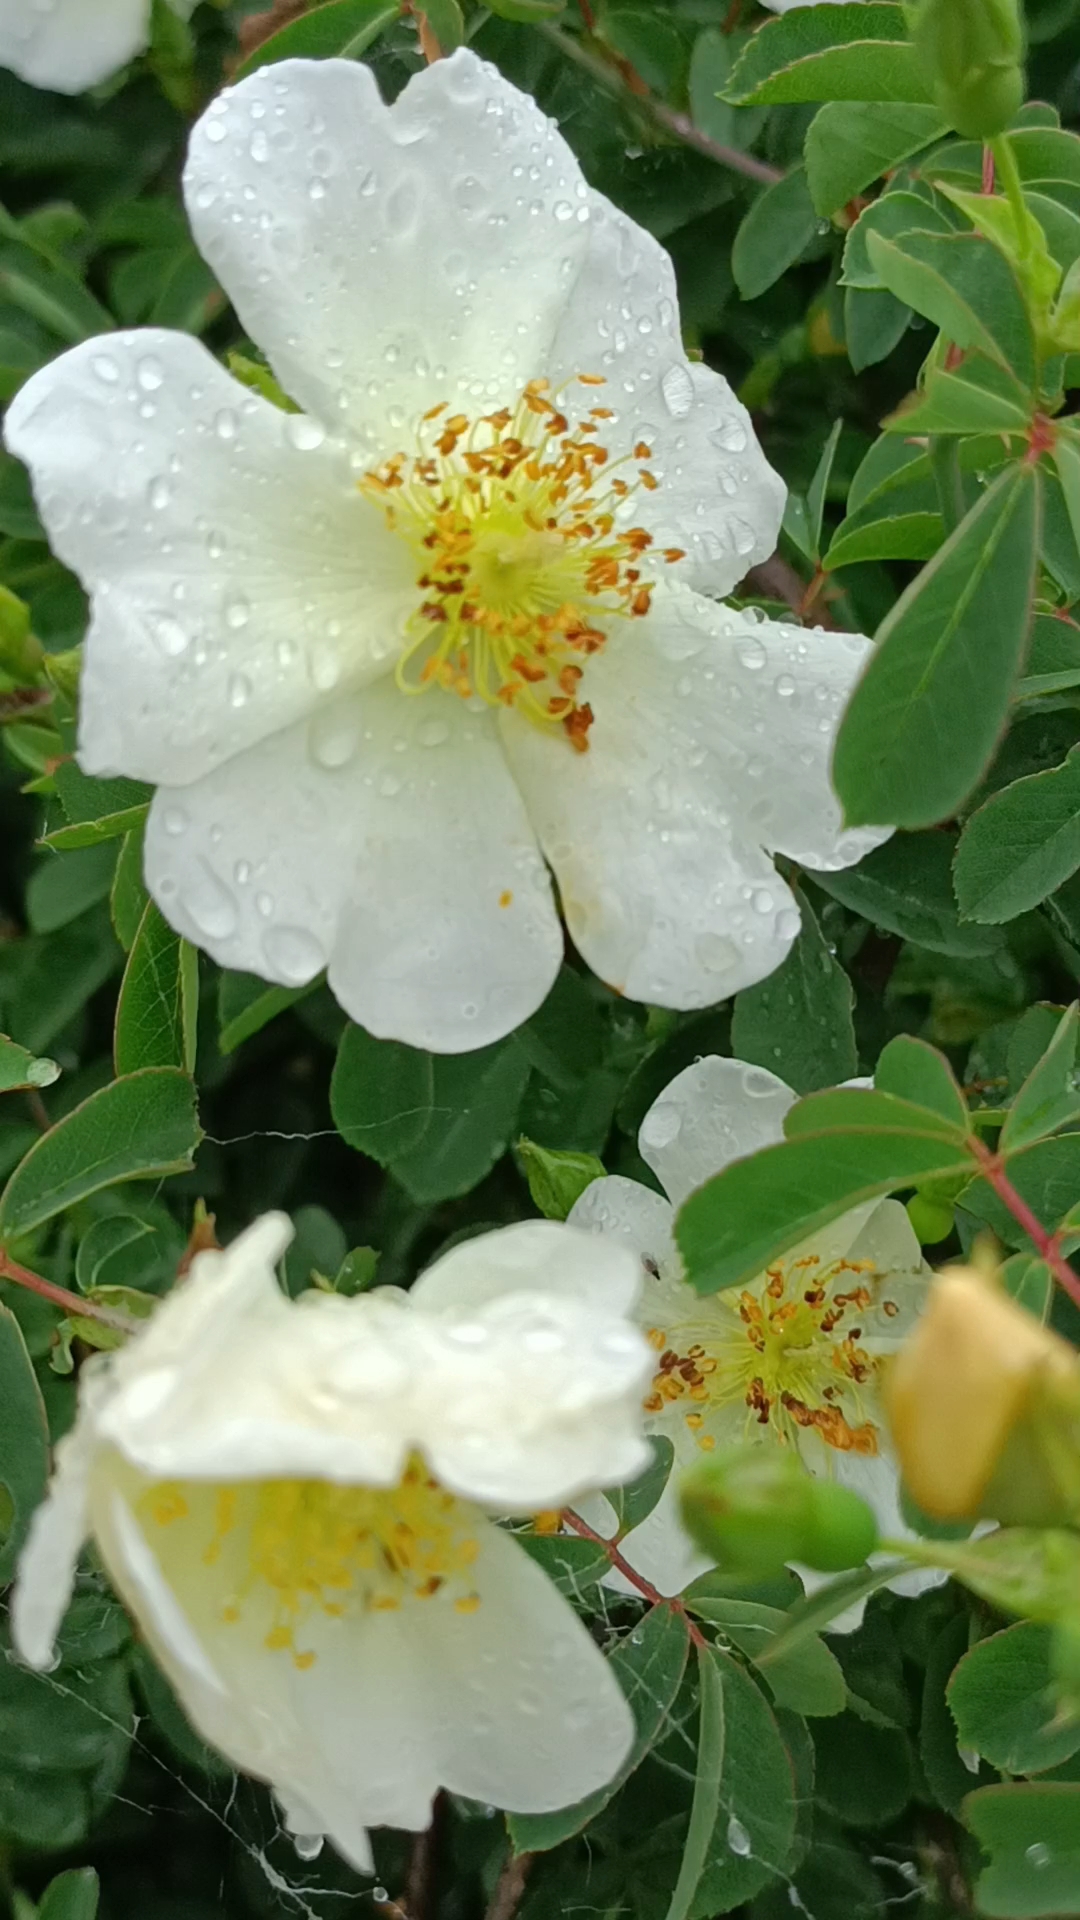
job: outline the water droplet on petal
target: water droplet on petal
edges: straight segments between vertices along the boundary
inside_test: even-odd
[[[671,1145],[680,1134],[682,1126],[682,1116],[675,1103],[661,1100],[646,1115],[640,1128],[640,1140],[643,1145],[660,1150]]]
[[[300,451],[313,451],[322,445],[326,437],[325,428],[317,421],[304,414],[292,414],[285,417],[284,431],[291,444]]]
[[[321,1854],[324,1844],[324,1836],[320,1833],[302,1834],[298,1833],[292,1835],[293,1846],[298,1857],[304,1861],[313,1861]]]
[[[321,944],[307,930],[288,926],[281,926],[269,929],[262,941],[262,950],[268,965],[291,985],[304,984],[321,971],[326,962],[326,954]]]
[[[675,362],[666,370],[661,379],[661,392],[667,409],[673,418],[680,418],[689,413],[693,403],[693,383],[689,372],[683,364]]]
[[[194,877],[182,890],[181,903],[198,932],[208,939],[221,940],[229,938],[235,931],[237,923],[236,906],[226,887],[206,868],[201,874]]]

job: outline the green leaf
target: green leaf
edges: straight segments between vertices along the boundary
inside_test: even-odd
[[[0,1033],[0,1093],[24,1090],[39,1090],[53,1084],[59,1077],[61,1070],[58,1064],[51,1059],[37,1057],[4,1035]]]
[[[424,1204],[455,1197],[475,1187],[502,1156],[514,1134],[530,1068],[526,1054],[512,1036],[493,1045],[461,1056],[437,1056],[432,1060],[433,1082],[428,1123],[416,1144],[394,1155],[390,1169],[415,1201]]]
[[[967,795],[989,760],[1008,709],[1013,682],[1022,660],[1030,624],[1038,543],[1039,505],[1035,471],[1008,468],[982,497],[934,558],[903,594],[878,631],[878,646],[852,696],[836,745],[832,774],[849,824],[880,823],[922,828],[948,816]]]
[[[690,1912],[690,1920],[708,1920],[741,1904],[775,1875],[785,1873],[789,1867],[796,1820],[795,1784],[791,1759],[781,1736],[777,1720],[759,1687],[736,1661],[718,1649],[709,1649],[722,1685],[724,1716],[724,1756],[719,1798],[722,1813],[715,1827],[714,1842]]]
[[[605,1547],[587,1539],[565,1534],[545,1535],[525,1532],[515,1535],[518,1546],[539,1564],[560,1591],[580,1600],[587,1590],[596,1587],[610,1570],[611,1562]]]
[[[815,917],[804,896],[796,891],[801,921],[799,935],[780,967],[764,981],[739,993],[735,998],[732,1027],[732,1050],[737,1058],[771,1069],[801,1094],[840,1083],[857,1072],[858,1056],[852,1015],[853,997],[850,980],[829,949]]]
[[[665,1604],[654,1606],[612,1652],[609,1663],[628,1700],[635,1722],[635,1741],[621,1768],[608,1785],[575,1806],[540,1815],[509,1814],[507,1824],[515,1853],[547,1851],[579,1832],[610,1802],[667,1728],[668,1717],[683,1679],[690,1645],[684,1617]]]
[[[980,351],[1013,377],[1020,398],[1034,390],[1036,379],[1035,342],[1023,292],[1009,263],[990,242],[973,233],[944,234],[908,231],[895,241],[872,231],[867,237],[867,252],[879,279],[895,296],[935,323],[948,341],[960,349]]]
[[[1076,1082],[1076,1061],[1078,1034],[1078,1008],[1075,1002],[1062,1017],[1049,1047],[1039,1060],[1011,1103],[999,1141],[1000,1149],[1010,1152],[1055,1132],[1080,1114],[1080,1090]]]
[[[678,1876],[666,1913],[666,1920],[687,1920],[706,1867],[720,1810],[720,1794],[725,1748],[724,1691],[714,1649],[699,1646],[697,1653],[699,1684],[699,1731],[689,1823]]]
[[[959,843],[953,874],[961,913],[982,923],[1003,923],[1039,904],[1080,867],[1080,747],[1074,747],[1060,766],[1020,779],[994,793],[968,820]]]
[[[0,1201],[0,1236],[7,1238],[23,1234],[95,1192],[124,1180],[152,1178],[190,1170],[200,1135],[196,1112],[195,1089],[189,1077],[175,1068],[149,1068],[109,1083],[80,1104],[43,1135],[13,1172]]]
[[[867,290],[848,287],[844,296],[844,325],[848,356],[854,371],[858,372],[885,359],[897,345],[911,323],[912,316],[909,308],[885,291]]]
[[[784,1252],[859,1203],[938,1175],[957,1172],[970,1163],[962,1147],[946,1135],[918,1129],[885,1131],[854,1127],[849,1131],[833,1130],[790,1139],[730,1165],[691,1195],[676,1217],[676,1235],[690,1283],[705,1294],[748,1283]]]
[[[905,403],[885,421],[886,430],[911,435],[936,434],[989,434],[1028,435],[1034,408],[1024,400],[1010,374],[1006,376],[995,362],[976,354],[953,371],[929,366],[923,391],[911,402]]]
[[[960,922],[952,881],[952,861],[957,842],[956,834],[942,831],[898,834],[865,857],[858,866],[836,873],[814,872],[814,884],[878,928],[934,952],[960,956],[983,955],[997,951],[1002,941],[999,932]]]
[[[963,1135],[970,1131],[970,1121],[966,1099],[945,1056],[925,1042],[910,1035],[899,1035],[886,1046],[879,1058],[874,1077],[875,1088],[938,1113]]]
[[[143,783],[123,778],[99,779],[84,774],[73,760],[65,760],[55,769],[53,777],[68,825],[58,827],[44,837],[44,843],[59,850],[95,845],[126,833],[141,824],[148,811],[152,790]]]
[[[335,1126],[349,1145],[383,1165],[418,1145],[431,1122],[435,1064],[431,1055],[396,1042],[377,1039],[351,1022],[342,1036],[331,1081],[330,1104]]]
[[[809,1638],[880,1589],[904,1569],[903,1561],[891,1560],[882,1565],[856,1568],[826,1582],[787,1609],[785,1628],[760,1656],[757,1663],[767,1677],[772,1664],[784,1661]]]
[[[357,59],[400,14],[399,0],[329,0],[328,4],[317,6],[282,28],[259,46],[237,68],[233,81],[242,79],[265,65],[292,58],[317,59],[340,57]]]
[[[50,851],[32,873],[26,891],[27,916],[33,931],[38,934],[50,934],[76,920],[88,909],[109,896],[117,849],[104,844],[62,854]]]
[[[822,1133],[835,1128],[847,1132],[857,1129],[934,1135],[955,1149],[964,1150],[968,1131],[966,1107],[957,1108],[945,1077],[941,1075],[934,1049],[902,1035],[885,1050],[885,1078],[916,1086],[927,1096],[923,1101],[901,1096],[886,1088],[843,1087],[804,1097],[785,1115],[784,1130],[789,1139]]]
[[[848,1694],[842,1667],[823,1640],[814,1633],[762,1669],[777,1706],[808,1716],[827,1717],[843,1711]],[[683,1596],[685,1605],[696,1616],[718,1629],[755,1664],[788,1625],[788,1615],[780,1609],[732,1597],[727,1593],[710,1593],[715,1576],[706,1574],[690,1586]]]
[[[38,1909],[37,1920],[96,1920],[100,1890],[99,1878],[95,1869],[89,1867],[66,1871],[50,1882],[43,1895]]]
[[[1080,1911],[1080,1785],[1029,1783],[985,1787],[969,1795],[962,1806],[965,1821],[991,1859],[977,1880],[975,1891],[979,1913],[989,1920],[1042,1920],[1043,1916],[1073,1915]]]
[[[1008,1178],[1037,1219],[1051,1225],[1060,1221],[1071,1229],[1073,1223],[1067,1212],[1080,1188],[1080,1132],[1067,1132],[1032,1141],[1009,1155]],[[1033,1247],[1024,1230],[987,1181],[981,1176],[964,1189],[961,1195],[962,1208],[990,1226],[1006,1244],[1030,1252]]]
[[[878,1725],[851,1711],[815,1726],[816,1796],[819,1803],[848,1826],[872,1829],[890,1825],[902,1813],[912,1796],[914,1785],[911,1745],[904,1733],[896,1728]]]
[[[1011,1527],[962,1543],[939,1541],[910,1544],[909,1552],[924,1564],[941,1566],[996,1608],[1051,1625],[1074,1617],[1077,1594],[1080,1590],[1080,1535],[1062,1530]]]
[[[49,1434],[44,1403],[19,1324],[8,1308],[0,1305],[0,1587],[12,1580],[33,1512],[43,1499],[49,1472]]]
[[[149,897],[143,879],[143,832],[140,827],[126,833],[121,843],[114,871],[110,900],[110,913],[117,938],[125,952],[129,952],[137,934]]]
[[[590,1184],[605,1174],[603,1163],[595,1155],[547,1149],[523,1136],[516,1144],[516,1151],[523,1165],[531,1197],[538,1210],[545,1218],[561,1221],[566,1219],[576,1201]]]
[[[838,212],[882,175],[941,136],[948,126],[937,108],[929,105],[863,104],[835,98],[820,108],[805,138],[804,159],[811,200],[818,214],[827,217]],[[877,264],[871,240],[871,259]],[[898,290],[885,280],[895,294]]]
[[[973,1787],[972,1772],[959,1753],[956,1726],[946,1702],[946,1686],[960,1658],[968,1650],[970,1633],[967,1611],[954,1615],[942,1628],[933,1641],[925,1669],[919,1720],[919,1755],[928,1786],[938,1803],[950,1813],[957,1814],[962,1801]]]
[[[744,300],[752,300],[767,289],[791,266],[818,235],[818,220],[809,193],[804,169],[800,165],[766,189],[754,202],[735,235],[731,264],[736,284]]]
[[[820,100],[896,101],[928,102],[930,95],[908,39],[902,7],[859,0],[857,4],[836,5],[827,16],[822,7],[794,11],[766,24],[749,40],[731,78],[726,97],[743,104],[787,104]]]
[[[845,242],[841,285],[869,290],[881,290],[885,285],[870,257],[867,244],[870,235],[876,233],[893,240],[912,230],[947,233],[955,230],[946,215],[932,200],[915,191],[892,188],[865,207],[850,229]]]
[[[115,1071],[118,1077],[146,1067],[180,1067],[190,1074],[194,1068],[198,995],[198,956],[194,947],[174,933],[152,900],[145,908],[126,966],[116,1007],[114,1042]]]
[[[1080,1720],[1061,1715],[1052,1687],[1051,1632],[1046,1625],[1024,1621],[979,1641],[958,1663],[947,1688],[948,1704],[955,1720],[961,1744],[975,1750],[1000,1771],[1015,1774],[1036,1773],[1060,1764],[1080,1748]]]
[[[222,973],[219,987],[218,1006],[219,1023],[218,1048],[223,1055],[230,1054],[280,1014],[316,990],[318,979],[297,988],[268,984],[259,977],[230,970]]]

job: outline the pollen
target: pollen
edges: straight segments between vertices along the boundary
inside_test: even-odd
[[[167,1529],[168,1545],[162,1544],[163,1558],[182,1554],[202,1567],[214,1567],[221,1595],[217,1615],[225,1627],[248,1626],[269,1652],[286,1654],[300,1673],[315,1665],[317,1627],[355,1614],[391,1612],[445,1595],[459,1612],[472,1613],[482,1605],[470,1574],[479,1553],[475,1511],[439,1486],[418,1458],[411,1459],[398,1485],[385,1489],[309,1480],[270,1480],[224,1486],[194,1482],[157,1484],[144,1495],[139,1508],[148,1530]]]
[[[515,405],[475,417],[436,406],[420,420],[412,452],[396,452],[359,480],[360,493],[381,508],[390,527],[407,541],[416,557],[418,601],[397,668],[398,685],[411,694],[436,686],[493,707],[512,707],[544,728],[562,729],[574,751],[587,752],[594,712],[579,691],[590,659],[605,645],[612,620],[641,618],[649,612],[654,583],[642,578],[641,561],[653,538],[642,526],[623,527],[624,502],[639,491],[654,492],[660,482],[641,462],[652,454],[643,440],[619,459],[598,438],[614,411],[594,405],[574,422],[569,390],[604,385],[601,376],[582,374],[557,391],[541,378],[527,384]],[[666,548],[653,555],[661,567],[685,557],[680,549]]]
[[[878,1431],[865,1403],[875,1394],[881,1362],[864,1345],[865,1317],[878,1309],[886,1319],[897,1316],[897,1304],[884,1295],[885,1278],[868,1262],[841,1260],[826,1265],[814,1254],[775,1263],[753,1287],[715,1296],[707,1307],[696,1301],[684,1325],[647,1329],[646,1337],[658,1357],[643,1407],[649,1416],[679,1416],[698,1446],[709,1452],[716,1443],[717,1417],[729,1431],[731,1411],[744,1406],[748,1434],[770,1428],[781,1440],[792,1441],[799,1430],[814,1430],[832,1451],[872,1456],[878,1451]]]

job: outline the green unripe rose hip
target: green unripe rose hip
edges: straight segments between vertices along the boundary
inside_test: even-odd
[[[1006,129],[1024,100],[1023,33],[1017,0],[918,0],[908,11],[916,51],[935,100],[958,133],[968,138],[988,139]]]
[[[696,1464],[681,1480],[680,1499],[683,1522],[698,1545],[723,1565],[745,1573],[769,1574],[793,1559],[830,1573],[862,1564],[877,1544],[877,1527],[871,1511],[857,1495],[836,1483],[812,1478],[793,1451],[768,1443],[734,1446]]]

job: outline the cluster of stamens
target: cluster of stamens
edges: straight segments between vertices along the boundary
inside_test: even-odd
[[[413,454],[396,453],[360,480],[360,492],[381,506],[391,527],[406,538],[418,554],[420,599],[397,670],[398,685],[412,693],[434,685],[493,706],[514,706],[545,726],[561,726],[576,750],[586,751],[593,710],[579,695],[586,663],[606,642],[605,620],[646,615],[654,588],[639,564],[653,537],[640,525],[616,531],[616,512],[634,492],[656,490],[649,445],[640,440],[625,458],[613,461],[600,436],[613,410],[595,404],[573,425],[546,379],[528,383],[514,409],[504,408],[472,419],[441,404],[422,417]],[[605,384],[600,376],[581,374],[575,384],[588,389]],[[673,547],[659,555],[668,564],[685,556]]]
[[[472,1613],[481,1603],[466,1578],[478,1554],[478,1541],[469,1531],[471,1512],[429,1476],[422,1462],[413,1459],[396,1487],[383,1489],[310,1480],[276,1480],[204,1488],[178,1483],[158,1484],[143,1502],[149,1518],[162,1528],[188,1522],[210,1537],[200,1553],[204,1567],[226,1563],[230,1585],[219,1614],[227,1626],[241,1621],[246,1606],[258,1606],[265,1620],[268,1596],[270,1621],[263,1638],[267,1649],[288,1652],[301,1672],[316,1663],[316,1651],[302,1645],[305,1624],[316,1613],[337,1620],[354,1611],[394,1611],[410,1600],[426,1601],[443,1592],[458,1612]]]
[[[772,1425],[783,1438],[792,1439],[796,1428],[815,1429],[825,1444],[839,1451],[871,1455],[878,1451],[877,1429],[863,1414],[860,1390],[873,1382],[879,1364],[859,1344],[864,1332],[859,1320],[874,1305],[876,1270],[870,1262],[839,1260],[824,1268],[815,1254],[769,1268],[761,1292],[741,1291],[732,1305],[720,1295],[716,1303],[723,1325],[695,1326],[696,1339],[675,1345],[662,1328],[649,1329],[648,1338],[660,1357],[644,1407],[651,1415],[685,1404],[684,1418],[701,1448],[710,1452],[717,1442],[705,1429],[708,1412],[742,1400],[753,1424]],[[886,1318],[895,1318],[900,1308],[885,1298],[879,1305]]]

